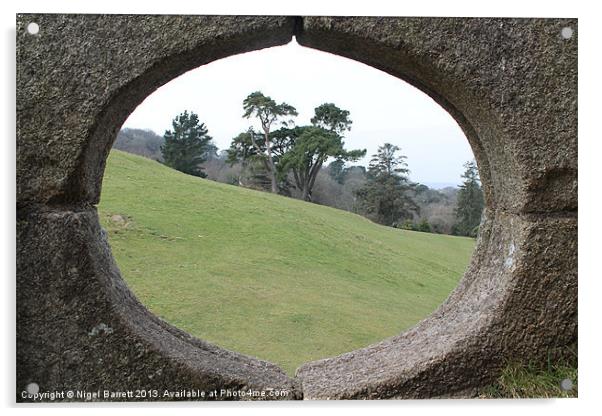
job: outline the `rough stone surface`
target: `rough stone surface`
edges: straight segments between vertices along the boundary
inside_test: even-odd
[[[99,391],[158,390],[162,401],[164,390],[175,391],[198,389],[207,392],[224,389],[236,391],[279,389],[289,391],[288,399],[301,398],[295,382],[274,364],[225,350],[195,338],[154,316],[134,297],[121,277],[112,257],[104,231],[100,227],[95,208],[81,210],[53,210],[29,212],[18,219],[17,298],[17,398],[27,384],[34,382],[40,386],[40,391]]]
[[[194,16],[64,15],[19,15],[17,21],[17,137],[17,182],[18,204],[45,203],[58,204],[85,201],[97,204],[106,156],[122,124],[135,107],[160,86],[187,71],[215,60],[240,53],[287,43],[292,37],[294,19],[284,17]],[[39,35],[27,34],[26,25],[36,21],[40,27]]]
[[[305,399],[424,398],[460,395],[465,396],[476,392],[478,387],[491,383],[508,357],[538,359],[555,355],[559,349],[574,341],[577,329],[576,308],[577,287],[576,218],[556,218],[538,219],[499,214],[496,218],[483,223],[477,249],[466,276],[442,306],[433,314],[406,332],[366,348],[329,359],[308,363],[297,370],[297,377],[301,379]]]
[[[478,163],[486,195],[487,210],[471,265],[458,287],[435,313],[405,333],[369,347],[333,358],[305,364],[297,372],[306,399],[343,398],[419,398],[469,395],[495,378],[504,362],[510,359],[526,360],[554,355],[559,349],[577,339],[577,22],[573,19],[342,18],[338,17],[309,17],[303,19],[303,30],[296,35],[300,44],[338,54],[366,63],[407,81],[428,94],[454,116],[468,138]],[[568,26],[574,29],[575,36],[564,40],[560,30]]]
[[[570,19],[405,18],[364,18],[308,17],[303,19],[303,30],[296,36],[300,44],[334,53],[363,62],[407,81],[422,90],[449,111],[463,129],[473,148],[486,189],[489,206],[516,212],[576,211],[577,200],[577,20]],[[561,38],[561,29],[568,26],[573,27],[575,35],[570,39]]]
[[[291,392],[285,399],[366,398],[421,398],[471,395],[494,378],[506,359],[532,359],[553,354],[577,337],[577,19],[344,18],[334,17],[21,15],[17,19],[17,398],[28,383],[37,382],[42,390],[153,389],[284,389]],[[356,59],[412,83],[444,107],[458,121],[474,150],[485,189],[487,207],[473,261],[458,287],[437,311],[408,331],[364,349],[303,365],[293,380],[272,364],[226,350],[194,338],[153,316],[134,297],[119,275],[93,207],[98,201],[106,157],[121,124],[136,106],[158,87],[189,69],[234,54],[286,43],[295,35],[300,44]],[[39,35],[27,34],[25,28],[33,20],[40,25]],[[569,25],[574,37],[564,40],[560,31]]]

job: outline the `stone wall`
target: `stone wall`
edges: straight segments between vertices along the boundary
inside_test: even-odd
[[[42,390],[200,389],[284,389],[290,393],[284,399],[365,398],[418,398],[469,395],[495,378],[506,359],[541,359],[577,339],[577,20],[568,19],[411,18],[214,16],[18,15],[17,20],[17,401],[29,401],[20,394],[29,383],[36,382]],[[336,357],[303,364],[293,379],[273,364],[222,349],[184,333],[151,314],[129,291],[116,267],[96,213],[106,158],[121,125],[134,108],[158,87],[190,69],[235,54],[288,43],[294,35],[302,45],[355,59],[403,79],[427,93],[453,116],[464,131],[475,153],[486,196],[486,211],[471,266],[456,289],[437,311],[408,331],[368,347]],[[39,23],[40,32],[34,36],[25,30],[29,22]],[[565,26],[574,30],[570,39],[560,35]]]

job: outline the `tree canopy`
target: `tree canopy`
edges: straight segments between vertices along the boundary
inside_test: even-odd
[[[233,139],[227,152],[227,161],[231,166],[240,162],[242,166],[241,177],[245,175],[245,171],[252,171],[250,179],[255,183],[251,184],[262,189],[267,184],[267,189],[272,190],[272,178],[276,181],[278,191],[283,187],[278,182],[278,178],[282,176],[278,174],[278,170],[280,159],[287,150],[287,144],[276,135],[270,133],[270,150],[274,171],[274,175],[271,174],[272,166],[266,154],[267,143],[263,134],[257,132],[250,128],[245,132],[241,133]],[[243,180],[239,178],[239,184]]]
[[[365,150],[347,151],[344,147],[342,132],[350,129],[351,122],[348,111],[339,108],[331,103],[324,104],[316,108],[311,125],[301,126],[290,126],[292,122],[281,118],[297,114],[295,108],[285,103],[280,104],[258,92],[254,92],[248,96],[243,103],[245,111],[243,118],[257,117],[262,127],[263,135],[250,129],[234,138],[228,152],[228,162],[233,163],[240,161],[244,165],[261,162],[266,172],[272,179],[272,191],[280,191],[287,186],[289,174],[293,177],[294,183],[304,200],[311,200],[311,192],[318,173],[326,160],[332,158],[342,161],[354,161],[365,155]],[[273,125],[278,119],[283,125],[280,129],[272,130]]]
[[[341,136],[332,130],[328,130],[322,127],[312,125],[286,129],[282,129],[276,132],[280,138],[288,141],[288,150],[281,158],[281,174],[292,172],[297,187],[301,192],[301,198],[305,200],[311,200],[311,192],[317,176],[325,161],[329,158],[333,158],[343,161],[354,161],[365,155],[365,150],[357,150],[347,151],[344,147],[344,143]]]
[[[311,121],[312,125],[326,129],[341,135],[345,131],[350,130],[352,122],[349,118],[349,111],[340,109],[334,103],[326,103],[319,106],[314,110],[315,114]]]
[[[262,92],[257,91],[248,95],[243,101],[243,106],[244,112],[243,117],[248,119],[253,117],[258,119],[261,125],[263,132],[263,142],[261,147],[252,129],[249,129],[249,134],[248,138],[256,153],[253,158],[265,158],[264,166],[271,183],[271,192],[278,193],[279,189],[277,179],[277,168],[274,159],[274,151],[270,134],[273,124],[278,121],[285,126],[292,124],[292,119],[286,117],[292,117],[297,116],[297,112],[294,107],[284,102],[279,104],[269,96],[265,96]]]
[[[283,117],[293,116],[297,116],[298,114],[295,107],[283,102],[284,103],[277,104],[271,97],[263,95],[259,90],[248,95],[243,101],[243,106],[244,112],[243,117],[248,119],[252,117],[257,118],[260,122],[263,130],[269,132],[273,123],[280,119],[280,122],[287,125],[293,121],[289,119],[282,120]]]
[[[356,194],[361,204],[362,210],[375,221],[384,225],[395,226],[412,217],[414,212],[419,212],[418,206],[407,193],[412,187],[407,175],[409,170],[405,161],[406,157],[402,155],[396,155],[400,148],[389,143],[386,143],[378,148],[377,154],[373,155],[369,165],[367,180],[366,184],[357,190]]]
[[[345,161],[341,159],[336,159],[328,165],[328,173],[337,183],[341,185],[344,183],[346,171],[345,165]]]
[[[188,174],[201,177],[205,177],[201,164],[206,160],[209,153],[215,152],[216,148],[212,143],[212,138],[208,135],[208,131],[204,123],[199,122],[198,115],[193,112],[184,111],[173,119],[172,124],[173,130],[167,130],[164,135],[165,142],[161,147],[161,151],[163,158],[165,164],[175,169]]]

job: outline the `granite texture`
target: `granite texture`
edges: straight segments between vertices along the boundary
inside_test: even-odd
[[[526,360],[552,357],[577,338],[577,21],[573,19],[547,19],[306,17],[297,38],[300,44],[355,59],[405,80],[428,94],[454,117],[468,138],[476,158],[483,183],[487,205],[472,263],[458,287],[436,312],[406,332],[370,347],[332,358],[304,364],[295,374],[302,382],[305,399],[469,397],[494,380],[506,360]],[[569,40],[560,36],[563,27],[572,27],[574,35]]]
[[[496,377],[505,360],[547,358],[577,338],[577,19],[421,18],[231,16],[17,15],[17,401],[28,383],[39,383],[40,390],[225,389],[287,390],[289,395],[269,398],[301,399],[469,397]],[[273,364],[225,350],[195,338],[157,318],[136,300],[121,278],[96,214],[106,158],[119,128],[135,107],[158,87],[190,69],[230,55],[285,44],[294,36],[303,45],[358,60],[409,82],[433,98],[453,116],[464,131],[474,151],[484,185],[487,206],[472,263],[456,289],[437,311],[408,331],[368,347],[336,357],[303,364],[292,379]],[[25,27],[34,20],[41,26],[38,35],[27,34]],[[574,36],[565,40],[560,31],[571,26]]]

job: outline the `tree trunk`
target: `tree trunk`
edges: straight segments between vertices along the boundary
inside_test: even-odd
[[[321,168],[323,162],[320,161],[315,164],[310,171],[307,179],[306,177],[306,182],[304,185],[304,197],[303,199],[307,201],[311,201],[311,192],[315,183],[316,178]]]
[[[270,157],[271,170],[270,174],[271,186],[271,192],[277,194],[279,191],[275,173],[275,171],[273,161]]]
[[[307,201],[311,201],[310,195],[309,192],[309,188],[307,183],[305,183],[302,190],[302,200]]]
[[[296,184],[297,189],[302,189],[303,187],[302,181],[301,181],[299,173],[295,167],[292,168],[294,169],[292,169],[295,181],[295,186]]]
[[[277,194],[279,191],[277,182],[274,162],[272,157],[271,144],[269,137],[269,130],[264,129],[264,134],[266,146],[266,150],[268,161],[269,167],[268,171],[270,177],[271,183],[271,192]]]

